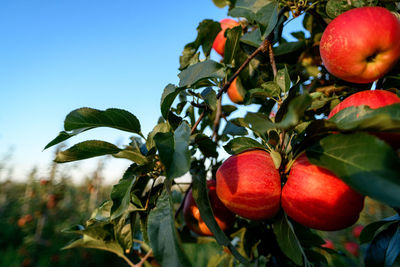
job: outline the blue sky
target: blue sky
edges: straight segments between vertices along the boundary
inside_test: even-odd
[[[194,40],[198,23],[206,18],[218,20],[226,17],[227,10],[215,7],[211,0],[164,1],[102,0],[70,0],[66,1],[54,0],[2,0],[0,11],[0,158],[13,146],[12,162],[8,162],[8,167],[13,169],[13,176],[19,180],[24,179],[33,166],[38,166],[40,175],[45,176],[53,155],[53,149],[42,151],[43,147],[62,130],[64,117],[73,109],[86,106],[99,109],[114,107],[125,109],[136,115],[141,122],[143,131],[146,135],[152,128],[160,115],[159,106],[160,97],[163,89],[168,83],[178,83],[178,60],[185,44]],[[66,144],[70,145],[88,139],[99,139],[122,145],[128,142],[129,134],[110,129],[97,129],[72,139]],[[112,160],[107,163],[107,174],[112,176],[111,181],[117,180],[129,162],[124,160]],[[98,160],[93,159],[83,162],[75,172],[84,173],[93,171]],[[65,169],[72,168],[73,164],[63,164]]]

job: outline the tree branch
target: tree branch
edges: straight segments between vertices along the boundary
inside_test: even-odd
[[[205,115],[206,111],[205,108],[204,110],[199,117],[193,126],[191,130],[191,135],[193,134],[196,129],[198,125]]]

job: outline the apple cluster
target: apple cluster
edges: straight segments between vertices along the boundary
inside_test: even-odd
[[[305,226],[320,230],[330,231],[343,229],[355,224],[364,205],[364,196],[357,192],[328,170],[310,163],[305,153],[295,159],[290,169],[286,182],[283,186],[281,177],[285,175],[276,168],[271,156],[267,151],[259,149],[251,149],[230,157],[217,169],[216,180],[208,182],[210,202],[216,219],[222,230],[227,230],[234,224],[235,214],[250,220],[267,220],[273,218],[282,208],[291,219]],[[397,62],[400,56],[400,21],[384,7],[364,7],[350,10],[336,17],[327,27],[322,36],[320,43],[320,54],[325,68],[333,75],[343,80],[354,83],[370,83],[384,76]],[[331,110],[328,119],[345,108],[365,105],[375,109],[400,102],[400,98],[396,94],[383,90],[368,90],[358,92],[348,97]],[[202,219],[190,191],[184,206],[185,219],[190,229],[201,235],[212,235]],[[215,39],[213,47],[223,57],[226,39],[225,30],[240,25],[232,19],[225,19],[220,22],[222,30]],[[400,133],[381,133],[372,133],[396,148],[400,148]],[[236,103],[241,103],[243,98],[237,87],[236,78],[227,91],[229,98]]]

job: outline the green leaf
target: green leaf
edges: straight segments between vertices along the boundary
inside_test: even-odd
[[[362,106],[352,107],[346,108],[340,111],[331,118],[329,120],[333,122],[337,125],[338,129],[348,131],[358,129],[356,130],[377,131],[387,131],[400,132],[400,104],[393,104],[380,108],[376,109],[372,109],[367,106]]]
[[[75,110],[68,114],[64,122],[64,127],[66,131],[70,131],[83,128],[92,127],[108,127],[115,128],[121,130],[140,134],[140,124],[138,120],[134,115],[127,111],[120,109],[111,108],[104,111],[99,110],[90,108],[82,108]]]
[[[195,135],[195,142],[198,146],[200,150],[206,158],[207,157],[218,157],[217,148],[217,147],[216,143],[211,140],[211,138],[204,134],[200,134],[202,133]]]
[[[377,230],[386,225],[388,225],[396,222],[400,222],[400,217],[399,215],[395,215],[390,217],[382,219],[382,220],[371,223],[365,227],[362,231],[360,235],[360,243],[362,244],[371,242],[373,239]]]
[[[303,256],[306,262],[307,261],[302,247],[295,233],[292,225],[287,218],[286,214],[282,214],[277,221],[273,223],[273,230],[275,234],[278,243],[283,253],[295,263],[298,265],[303,265]]]
[[[284,69],[282,69],[278,70],[276,78],[276,82],[283,92],[288,92],[290,88],[291,82],[288,70],[286,64]]]
[[[224,146],[225,151],[231,155],[240,153],[246,150],[253,149],[265,149],[265,146],[261,144],[255,140],[252,139],[247,137],[237,137],[239,138],[232,139],[229,143]]]
[[[227,30],[226,34],[227,38],[225,46],[223,63],[228,64],[235,65],[234,58],[240,48],[239,44],[242,33],[242,28],[239,24],[239,26]]]
[[[190,152],[188,148],[190,135],[191,130],[187,123],[183,122],[175,131],[174,133],[169,132],[167,133],[157,133],[154,138],[161,162],[163,163],[166,169],[166,175],[168,179],[173,179],[181,176],[188,172],[190,167]]]
[[[146,142],[146,147],[148,150],[149,151],[156,146],[156,144],[154,140],[155,135],[158,133],[166,133],[171,131],[171,128],[169,124],[165,122],[160,122],[162,123],[157,124],[149,134],[147,139]]]
[[[212,210],[209,200],[206,182],[206,174],[204,168],[200,169],[191,169],[192,179],[192,194],[195,201],[199,209],[201,218],[203,219],[207,226],[213,234],[219,244],[228,247],[234,256],[242,263],[246,265],[249,264],[248,260],[241,255],[232,244],[229,239],[221,229],[215,219]]]
[[[241,42],[242,42],[251,46],[258,48],[261,44],[263,40],[261,36],[261,32],[259,28],[256,29],[247,33],[241,37]]]
[[[179,87],[191,87],[195,86],[197,82],[207,79],[213,78],[220,79],[224,78],[224,73],[223,66],[219,63],[212,60],[207,60],[190,66],[178,74],[179,79],[180,77]]]
[[[83,237],[79,239],[74,241],[66,246],[62,248],[64,250],[78,247],[91,248],[103,250],[111,252],[119,256],[124,256],[124,252],[122,247],[120,246],[118,242],[114,241],[110,242],[106,242],[103,240],[96,239],[91,237],[87,235],[83,235]]]
[[[257,12],[262,8],[267,5],[271,3],[273,1],[267,0],[237,0],[234,8],[229,11],[227,15],[234,17],[243,17],[247,19],[251,22],[255,22]]]
[[[119,217],[129,208],[131,191],[133,184],[137,181],[136,177],[133,177],[129,179],[121,179],[118,184],[114,185],[111,192],[111,198],[113,202],[112,208],[111,211],[111,220],[114,220]]]
[[[181,56],[179,57],[180,66],[179,70],[183,70],[189,66],[195,64],[199,62],[199,58],[200,52],[197,52],[200,46],[202,46],[202,49],[205,56],[208,57],[211,51],[212,46],[213,42],[217,35],[221,30],[220,23],[212,20],[206,19],[201,22],[197,28],[197,36],[195,41],[190,43],[185,46]]]
[[[297,125],[304,113],[312,102],[311,98],[308,94],[304,94],[292,99],[288,105],[288,111],[284,116],[283,120],[277,123],[272,123],[268,116],[262,113],[254,113],[248,112],[243,120],[250,125],[251,129],[256,132],[262,134],[266,133],[269,129],[288,129]]]
[[[317,143],[313,145],[306,150],[308,159],[313,164],[327,168],[353,188],[363,194],[376,199],[394,207],[400,207],[400,162],[395,152],[384,142],[373,136],[363,133],[355,133],[353,134],[335,134],[324,137]]]
[[[163,266],[190,266],[190,262],[184,252],[175,227],[175,222],[173,216],[173,212],[171,196],[167,189],[165,189],[157,200],[156,206],[150,213],[148,217],[148,224],[147,229],[150,241],[150,245],[153,250],[153,253],[159,264]]]
[[[104,155],[115,154],[122,150],[110,143],[102,141],[94,140],[89,141],[85,141],[77,144],[73,146],[66,150],[57,153],[55,160],[58,163],[62,163],[80,160]]]
[[[148,162],[147,158],[143,155],[141,154],[140,150],[136,151],[134,151],[129,149],[125,149],[123,150],[122,150],[116,154],[113,154],[113,157],[119,158],[123,158],[128,159],[138,164],[142,165],[147,163]]]
[[[181,90],[174,85],[172,84],[168,84],[165,88],[162,95],[161,100],[161,112],[164,118],[167,119],[168,117],[168,113],[171,107],[174,100]]]
[[[368,247],[365,256],[365,267],[374,267],[381,266],[388,267],[392,266],[398,255],[400,246],[400,235],[399,224],[392,224],[391,226],[384,230],[379,233]]]
[[[109,127],[142,135],[141,133],[140,124],[137,118],[129,112],[121,109],[116,109],[114,108],[103,111],[90,108],[81,108],[73,111],[68,114],[64,122],[64,127],[65,131],[60,132],[58,136],[45,146],[46,149],[70,138],[71,137],[88,130],[98,127]]]
[[[259,23],[261,31],[262,37],[264,39],[272,32],[277,24],[278,20],[278,3],[274,1],[272,1],[272,2],[264,6],[256,13],[255,20]]]
[[[204,101],[207,105],[212,111],[216,110],[217,106],[217,95],[215,91],[210,87],[208,87],[201,92],[201,96]]]
[[[247,135],[248,133],[246,129],[247,128],[241,127],[243,126],[238,126],[233,123],[229,121],[228,121],[222,133],[224,135],[233,135],[231,136],[240,135]]]
[[[283,43],[278,46],[273,48],[274,54],[276,56],[286,55],[287,54],[298,51],[304,48],[305,46],[305,42],[303,41],[300,41],[296,42],[291,42]]]

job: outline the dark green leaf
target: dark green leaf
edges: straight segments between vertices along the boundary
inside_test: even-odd
[[[110,143],[102,141],[94,140],[89,141],[85,141],[77,144],[73,146],[66,150],[57,153],[55,160],[58,163],[62,163],[80,160],[104,155],[115,154],[122,150]]]
[[[228,121],[222,133],[224,135],[230,135],[234,136],[237,135],[247,135],[248,133],[246,129],[244,127],[238,126],[229,121]]]
[[[193,87],[196,83],[205,79],[213,78],[220,79],[224,78],[224,73],[223,66],[219,63],[212,60],[207,60],[190,66],[178,74],[180,79],[179,86],[182,87]]]
[[[291,42],[283,43],[278,46],[273,48],[274,54],[275,56],[279,56],[291,53],[299,50],[304,48],[305,46],[305,42],[303,41],[300,41],[296,42]]]
[[[224,146],[225,151],[230,154],[237,154],[250,149],[257,149],[257,148],[261,149],[265,149],[265,146],[261,144],[255,140],[252,139],[247,137],[237,137],[239,138],[232,139],[229,143]]]
[[[168,84],[165,88],[162,95],[161,100],[161,112],[164,118],[167,119],[168,117],[168,113],[174,100],[181,90],[174,85],[172,84]]]
[[[217,147],[216,143],[211,140],[211,138],[204,134],[197,134],[195,137],[195,142],[198,146],[200,150],[206,158],[207,157],[218,157],[217,148]]]
[[[261,32],[259,28],[249,32],[242,36],[241,41],[244,43],[257,48],[260,46],[263,40],[261,36]]]
[[[271,129],[287,129],[297,125],[304,113],[311,103],[311,98],[308,94],[304,94],[297,97],[290,102],[288,106],[288,111],[284,116],[283,120],[278,123],[273,123],[266,114],[258,113],[252,113],[248,112],[245,117],[245,122],[251,125],[251,129],[257,132],[262,134],[266,132]]]
[[[109,127],[142,135],[138,119],[134,115],[127,111],[119,109],[108,109],[104,111],[90,108],[81,108],[73,111],[68,114],[64,122],[64,127],[65,131],[60,132],[58,136],[45,146],[46,149],[70,138],[71,137],[88,130],[98,127]]]
[[[111,220],[114,220],[119,217],[128,209],[130,202],[130,195],[133,184],[136,182],[136,177],[133,177],[129,179],[121,179],[118,184],[114,185],[111,192],[111,198],[113,202],[113,203],[111,211]]]
[[[397,250],[399,246],[398,241],[399,241],[397,236],[399,225],[397,224],[393,224],[388,228],[382,231],[376,236],[372,242],[368,247],[365,256],[365,267],[392,266],[391,262],[397,258],[397,255],[394,255]],[[397,248],[393,250],[392,245],[397,245]]]
[[[108,127],[115,128],[121,130],[140,134],[140,124],[138,120],[134,115],[127,111],[119,109],[112,108],[104,111],[99,110],[90,108],[80,108],[69,113],[66,118],[64,123],[64,127],[66,131],[70,131],[83,128],[92,127]]]
[[[201,94],[202,99],[204,99],[204,101],[211,110],[216,110],[217,104],[217,99],[216,95],[217,95],[215,91],[210,87],[204,89]]]
[[[151,211],[148,217],[148,234],[150,241],[150,245],[153,251],[154,256],[162,266],[184,266],[182,267],[190,266],[190,262],[185,254],[176,231],[171,198],[170,194],[167,190],[163,190],[163,192],[157,201],[156,207]]]
[[[362,231],[360,235],[360,242],[361,244],[366,243],[368,243],[372,241],[377,230],[386,225],[391,224],[397,221],[400,221],[400,217],[399,215],[395,215],[372,223],[366,226]]]
[[[274,1],[272,1],[272,2],[264,6],[259,10],[257,12],[255,18],[255,20],[259,23],[261,31],[262,37],[264,39],[272,32],[277,24],[278,20],[278,3]]]
[[[234,59],[237,52],[240,48],[239,46],[240,40],[242,33],[242,28],[239,24],[239,26],[233,28],[226,31],[227,38],[225,46],[224,58],[223,60],[225,64],[228,64],[235,65]],[[239,64],[239,63],[240,62],[236,63]]]
[[[174,133],[169,132],[167,133],[157,133],[154,138],[159,155],[161,161],[164,165],[166,169],[166,175],[168,179],[173,179],[181,176],[188,172],[190,167],[190,152],[188,148],[189,144],[190,133],[191,129],[184,121],[175,131]]]
[[[255,22],[257,12],[262,8],[267,5],[273,1],[265,0],[237,0],[234,8],[229,11],[227,15],[234,17],[243,17],[247,19],[251,22]]]
[[[373,136],[364,133],[346,134],[334,134],[323,138],[317,143],[307,149],[307,156],[311,163],[324,167],[330,170],[345,182],[361,193],[386,203],[391,206],[400,207],[400,162],[395,152],[384,142]]]
[[[303,265],[303,257],[305,258],[304,252],[302,247],[299,241],[294,232],[293,227],[287,218],[286,214],[282,214],[278,220],[273,224],[273,230],[275,234],[278,243],[283,253],[295,263],[298,265]]]
[[[146,146],[149,151],[153,148],[154,148],[156,144],[155,145],[154,136],[158,133],[166,133],[170,131],[171,129],[170,125],[169,124],[165,122],[160,122],[162,123],[157,124],[149,134],[146,142]]]

